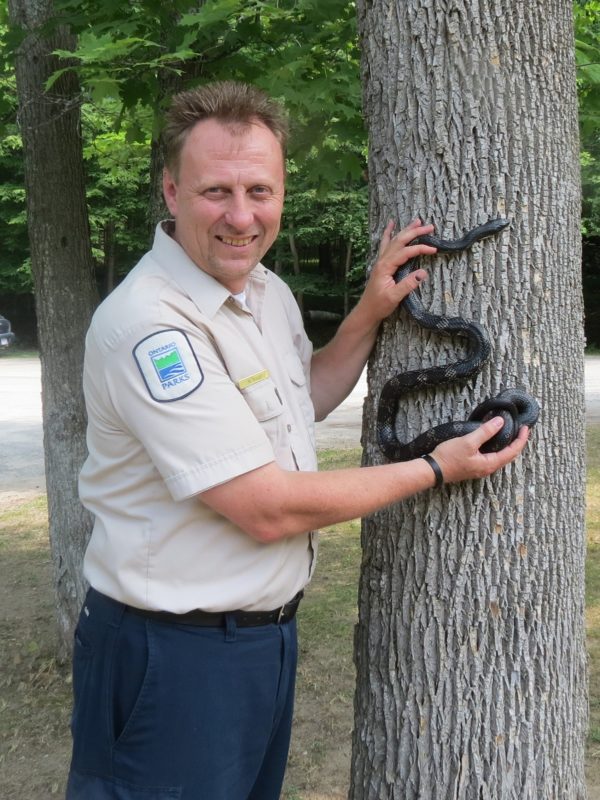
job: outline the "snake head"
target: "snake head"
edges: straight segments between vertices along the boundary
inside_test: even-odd
[[[510,220],[503,218],[497,218],[497,219],[488,221],[485,225],[486,231],[486,236],[498,234],[498,233],[510,226]]]

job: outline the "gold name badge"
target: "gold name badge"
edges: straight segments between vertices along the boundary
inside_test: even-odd
[[[269,371],[265,369],[247,377],[240,379],[237,383],[238,388],[242,390],[257,383],[265,380],[269,378]]]

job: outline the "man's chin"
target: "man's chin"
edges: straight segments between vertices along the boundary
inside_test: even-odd
[[[217,260],[213,260],[208,271],[215,278],[225,285],[227,285],[232,281],[241,281],[246,279],[260,260],[256,255],[252,258],[247,257],[236,259],[231,258],[226,260],[222,259]]]
[[[229,272],[232,274],[249,274],[260,260],[257,258],[246,258],[244,259],[231,259],[223,264],[222,266],[225,272]]]

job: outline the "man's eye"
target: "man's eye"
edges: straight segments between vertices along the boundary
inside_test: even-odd
[[[263,194],[267,194],[270,192],[269,191],[268,187],[264,186],[257,186],[253,187],[252,192],[259,195]]]

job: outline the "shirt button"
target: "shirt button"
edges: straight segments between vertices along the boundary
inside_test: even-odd
[[[292,431],[292,427],[289,423],[287,426],[287,431],[290,432]]]

